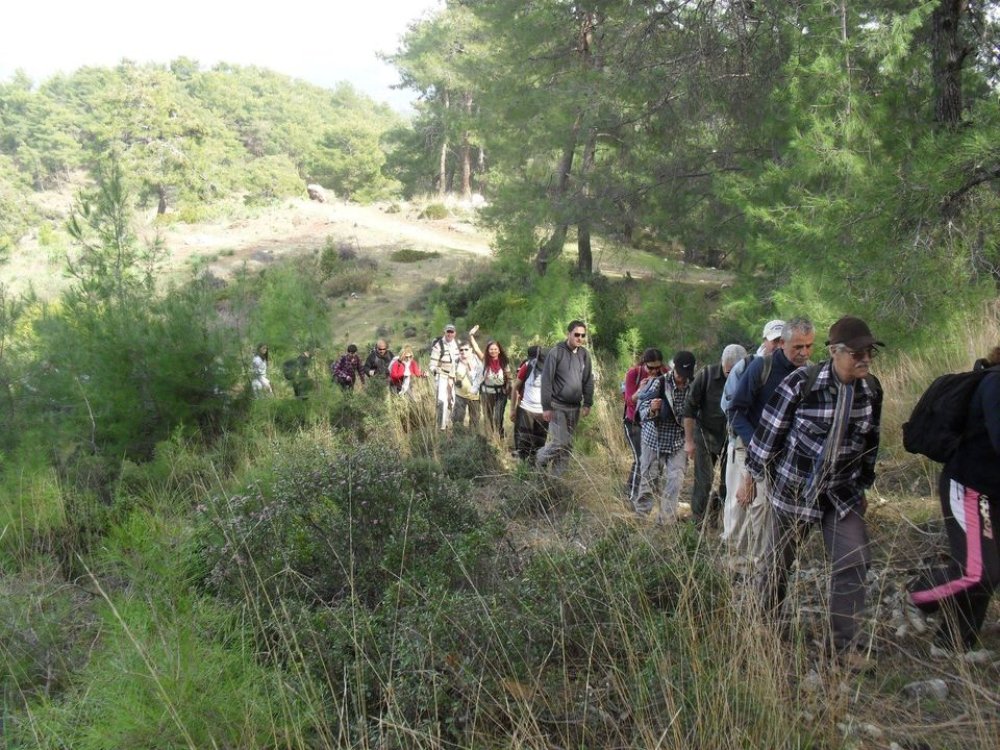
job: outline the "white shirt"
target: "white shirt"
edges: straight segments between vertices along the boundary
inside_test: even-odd
[[[543,410],[541,402],[541,388],[542,368],[536,362],[524,385],[523,395],[519,405],[522,408],[527,412],[534,414],[542,414]]]

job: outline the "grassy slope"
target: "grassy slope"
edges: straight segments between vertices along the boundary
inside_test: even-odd
[[[342,746],[322,714],[320,696],[291,696],[255,659],[239,658],[248,646],[237,633],[227,637],[226,615],[192,593],[175,568],[198,502],[255,474],[270,454],[299,439],[322,443],[325,431],[316,427],[296,437],[265,417],[252,423],[258,434],[231,435],[226,452],[181,445],[160,456],[155,482],[131,485],[138,508],[84,560],[51,562],[59,534],[42,554],[23,554],[20,569],[0,579],[4,600],[14,605],[4,621],[6,639],[0,658],[17,680],[4,682],[4,714],[17,713],[22,697],[12,685],[29,685],[36,716],[37,746],[52,746],[62,738],[45,735],[46,728],[64,729],[58,704],[46,705],[38,697],[71,688],[109,702],[131,729],[95,721],[87,746],[102,747],[101,730],[114,737],[131,730],[135,747],[197,747],[213,736],[211,723],[234,725],[243,714],[254,731],[240,736],[247,746]],[[716,628],[706,628],[706,613],[693,606],[673,624],[683,632],[676,644],[697,676],[678,711],[699,711],[702,737],[715,737],[716,746],[774,746],[782,732],[767,733],[760,722],[749,737],[724,726],[734,693],[717,687],[749,685],[762,706],[783,707],[771,720],[794,724],[818,746],[880,747],[922,741],[933,747],[996,747],[1000,732],[995,664],[974,666],[928,660],[925,634],[898,634],[898,589],[923,558],[934,557],[941,548],[930,469],[899,454],[898,427],[927,371],[963,367],[965,352],[951,352],[934,364],[898,357],[882,363],[879,371],[890,397],[886,415],[886,450],[871,509],[874,558],[873,633],[880,652],[876,674],[850,679],[829,670],[808,642],[790,651],[740,616],[718,618]],[[506,544],[523,556],[592,545],[614,522],[635,523],[617,497],[628,459],[620,442],[614,388],[606,388],[593,417],[583,426],[579,442],[581,463],[569,482],[576,508],[547,517],[511,519]],[[419,279],[442,277],[455,268],[453,257],[404,266],[383,260],[375,292],[364,300],[334,304],[332,329],[353,338],[348,320],[371,328],[397,319],[395,306],[419,292]],[[65,523],[57,479],[39,468],[14,482],[7,474],[4,533],[7,538],[31,539],[32,515],[42,536]],[[509,746],[532,747],[544,745],[530,730],[550,709],[539,692],[554,676],[538,674],[538,684],[510,683],[507,695],[482,698],[520,705],[523,722]],[[710,539],[697,545],[691,559],[690,540],[642,527],[637,530],[667,566],[675,557],[713,566],[720,550]],[[821,551],[813,538],[792,597],[820,610],[804,617],[803,633],[822,633],[821,577],[815,567]],[[675,746],[690,740],[665,716],[652,716],[641,721],[649,745]],[[947,700],[909,698],[901,690],[907,682],[943,678],[951,690]],[[1000,336],[996,325],[969,332],[979,349]],[[365,252],[389,252],[408,242],[391,240],[363,247]],[[566,675],[564,700],[578,700],[581,686]],[[664,653],[660,676],[673,675],[678,666]],[[986,636],[986,645],[1000,651],[1000,635],[993,626]],[[618,704],[612,688],[598,688],[608,707]],[[412,738],[412,746],[435,747],[433,737]],[[738,588],[727,594],[735,609],[742,598]],[[235,711],[207,717],[220,704]],[[479,500],[487,505],[496,500],[485,490]],[[412,269],[414,278],[402,284],[400,277]],[[614,383],[618,373],[605,373],[605,381]],[[91,683],[76,686],[74,673]],[[691,578],[690,591],[698,591],[698,578]],[[145,715],[152,705],[164,715]],[[160,737],[149,730],[161,721]],[[998,620],[995,603],[989,622]],[[623,624],[632,615],[622,608]]]

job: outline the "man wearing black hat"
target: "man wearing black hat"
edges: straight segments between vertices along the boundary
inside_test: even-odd
[[[761,565],[757,584],[765,611],[777,617],[785,598],[788,574],[800,544],[814,524],[820,525],[831,569],[829,601],[832,645],[840,662],[849,669],[862,669],[868,662],[859,649],[860,618],[865,605],[865,581],[868,562],[865,490],[872,485],[879,440],[882,389],[868,371],[880,345],[862,319],[844,316],[831,327],[827,343],[830,359],[820,364],[798,369],[782,381],[766,408],[746,452],[746,469],[750,475],[739,494],[744,497],[753,493],[754,481],[767,475],[772,517],[772,536]]]
[[[655,501],[660,503],[656,522],[661,525],[676,522],[678,503],[687,458],[684,448],[685,434],[683,420],[685,402],[695,367],[695,357],[690,351],[679,351],[674,355],[672,371],[649,380],[638,394],[638,412],[642,424],[640,478],[635,510],[644,515],[651,512]]]

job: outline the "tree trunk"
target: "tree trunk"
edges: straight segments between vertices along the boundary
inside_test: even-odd
[[[556,184],[551,193],[553,203],[559,212],[565,212],[564,200],[568,191],[569,183],[582,117],[579,113],[572,127],[558,167]],[[536,269],[540,275],[544,275],[550,262],[561,254],[568,229],[568,222],[561,218],[553,233],[540,247],[535,260]]]
[[[472,190],[471,190],[472,156],[471,158],[472,148],[470,142],[470,132],[464,129],[463,133],[462,152],[461,156],[462,160],[462,195],[464,200],[471,202]],[[473,100],[471,94],[467,92],[464,95],[463,107],[467,118],[471,118]]]
[[[471,148],[467,132],[463,134],[462,155],[462,192],[463,200],[467,201],[471,201],[472,190],[471,189]]]
[[[167,210],[167,195],[166,188],[162,185],[158,185],[156,189],[158,201],[157,215],[164,215]]]
[[[477,180],[477,184],[480,195],[485,196],[487,192],[487,182],[486,161],[485,152],[482,146],[477,147],[477,164],[476,168]]]
[[[442,117],[443,128],[439,162],[439,195],[442,199],[446,196],[448,182],[447,165],[447,155],[449,146],[448,142],[447,127],[447,116]],[[443,107],[446,114],[449,107],[449,95],[446,90],[442,92],[442,99]]]
[[[961,45],[959,27],[962,14],[965,10],[967,0],[941,0],[931,16],[932,73],[934,88],[934,119],[937,124],[951,129],[961,123],[962,111],[962,84],[961,80],[963,64],[969,50]]]
[[[578,259],[577,266],[580,273],[588,276],[592,274],[593,268],[591,241],[591,220],[592,208],[590,204],[592,195],[591,186],[591,180],[596,154],[597,130],[592,126],[588,131],[587,141],[583,151],[580,174],[582,206],[578,228]]]

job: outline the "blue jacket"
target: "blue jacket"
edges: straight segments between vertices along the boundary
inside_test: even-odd
[[[771,369],[767,381],[760,386],[759,382],[764,365],[764,357],[754,357],[747,366],[738,384],[730,406],[733,427],[745,446],[748,446],[759,423],[765,407],[785,377],[798,368],[787,359],[782,349],[777,349],[773,352]]]

